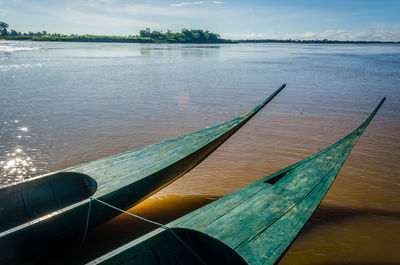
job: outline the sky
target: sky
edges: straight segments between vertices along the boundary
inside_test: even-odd
[[[9,24],[10,28],[22,32],[34,32],[46,30],[51,33],[77,34],[132,35],[137,35],[141,29],[148,28],[155,30],[165,30],[179,31],[183,28],[208,30],[229,39],[308,39],[359,40],[400,41],[400,0],[281,0],[277,1],[265,0],[240,0],[202,1],[159,0],[67,0],[63,1],[47,0],[0,0],[0,20]]]

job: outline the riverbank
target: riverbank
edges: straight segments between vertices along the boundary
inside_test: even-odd
[[[160,39],[148,37],[132,36],[125,37],[121,36],[108,36],[94,35],[70,36],[64,35],[66,36],[0,36],[0,40],[25,41],[44,41],[75,42],[103,42],[126,43],[190,43],[215,43],[226,44],[249,43],[278,43],[301,44],[400,44],[400,42],[363,41],[349,41],[327,40],[277,40],[273,39],[249,40],[239,40],[221,39],[219,38],[210,40],[190,39],[178,39],[170,38]]]
[[[0,40],[26,41],[50,41],[73,42],[107,42],[130,43],[236,43],[238,42],[226,39],[203,40],[189,39],[159,39],[148,37],[135,37],[108,36],[88,35],[82,36],[0,36]]]

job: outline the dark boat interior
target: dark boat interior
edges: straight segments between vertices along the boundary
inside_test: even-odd
[[[4,231],[48,214],[88,198],[96,192],[97,188],[97,184],[95,180],[88,176],[83,174],[71,172],[60,172],[51,175],[14,185],[0,188],[0,232]]]
[[[125,250],[101,263],[102,265],[113,264],[135,264],[139,265],[143,264],[156,265],[183,265],[187,264],[198,265],[208,264],[209,265],[247,264],[245,260],[236,252],[224,243],[204,233],[195,230],[183,228],[172,228],[173,232],[166,230],[132,247]]]

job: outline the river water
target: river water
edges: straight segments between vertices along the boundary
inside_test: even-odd
[[[130,211],[163,222],[167,222],[319,151],[333,143],[354,129],[366,118],[383,96],[388,97],[386,102],[358,142],[321,205],[279,264],[349,264],[400,264],[400,45],[240,44],[228,45],[130,44],[23,42],[0,41],[0,186],[31,177],[136,148],[217,124],[245,113],[258,104],[284,82],[288,85],[279,95],[212,155],[185,176]],[[89,232],[84,248],[76,249],[74,243],[69,243],[55,251],[56,256],[40,254],[31,262],[41,264],[54,264],[54,259],[65,264],[73,264],[85,262],[121,245],[154,228],[125,216],[120,216]]]

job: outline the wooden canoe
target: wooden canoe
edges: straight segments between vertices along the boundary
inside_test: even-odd
[[[73,235],[83,235],[86,225],[86,220],[90,197],[97,198],[123,209],[127,209],[145,199],[183,175],[202,161],[250,119],[280,92],[286,86],[284,84],[261,104],[248,113],[232,120],[219,125],[124,153],[108,157],[41,176],[36,177],[20,183],[0,187],[0,264],[14,257],[34,251],[36,247],[43,248],[57,241]],[[97,225],[117,215],[118,212],[97,204],[93,206],[89,227]]]
[[[274,264],[285,251],[311,216],[327,192],[353,147],[386,98],[384,98],[365,122],[357,129],[336,143],[322,151],[225,197],[218,200],[166,225],[174,232],[167,229],[160,228],[129,243],[91,262],[90,264],[138,264],[142,265],[193,264]],[[179,239],[173,233],[178,234]]]

